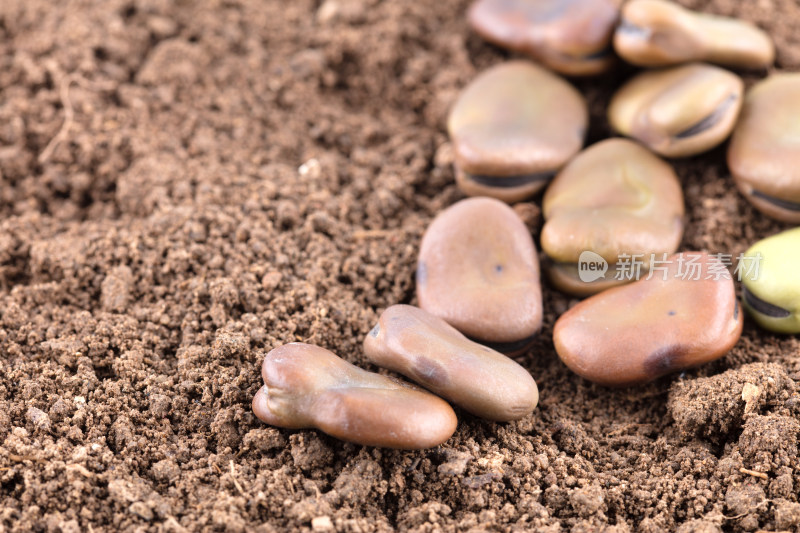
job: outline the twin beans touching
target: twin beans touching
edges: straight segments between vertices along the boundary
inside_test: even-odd
[[[733,180],[745,198],[768,217],[800,224],[800,74],[774,74],[745,92],[741,77],[723,68],[766,69],[775,60],[774,46],[765,33],[747,22],[697,12],[660,0],[504,0],[477,0],[468,11],[468,23],[484,40],[525,56],[488,68],[465,87],[451,107],[447,127],[453,150],[455,184],[467,197],[437,214],[421,238],[416,274],[416,305],[393,305],[385,309],[362,343],[368,362],[414,383],[359,368],[321,347],[293,342],[268,352],[261,367],[264,384],[253,400],[254,413],[266,423],[287,428],[315,428],[339,439],[365,445],[410,449],[428,448],[445,442],[456,431],[457,416],[450,404],[479,418],[505,423],[528,416],[536,409],[540,394],[531,372],[510,357],[527,353],[540,337],[543,315],[539,254],[530,231],[510,206],[543,190],[542,267],[553,288],[583,298],[558,318],[551,333],[556,354],[576,375],[605,386],[633,386],[722,357],[739,341],[744,321],[731,272],[717,255],[704,252],[678,252],[686,223],[681,181],[665,159],[698,155],[731,138],[726,155]],[[760,270],[742,279],[742,303],[758,324],[775,332],[800,333],[800,227],[757,242],[745,255],[760,258]],[[606,113],[611,129],[623,136],[583,147],[588,127],[588,107],[583,95],[557,73],[583,77],[608,71],[618,58],[647,69],[633,76],[612,96]],[[634,275],[626,274],[631,258],[640,258]],[[587,255],[595,270],[586,277]]]

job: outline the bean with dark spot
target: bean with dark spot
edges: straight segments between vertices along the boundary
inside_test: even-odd
[[[376,327],[381,332],[376,336],[368,335],[364,341],[364,351],[372,362],[401,374],[480,417],[500,421],[516,420],[528,415],[536,407],[538,400],[538,388],[530,373],[506,356],[470,340],[444,321],[418,308],[407,305],[393,305],[383,312]]]
[[[732,278],[719,259],[702,252],[687,252],[666,258],[665,271],[626,285],[608,290],[580,302],[559,318],[554,327],[554,344],[559,357],[572,371],[591,381],[608,386],[620,386],[644,383],[673,372],[712,361],[726,354],[740,338],[744,317],[735,311],[736,297]],[[697,265],[689,274],[689,264]]]
[[[529,231],[513,209],[500,201],[489,198],[470,198],[458,202],[440,213],[429,226],[421,241],[418,270],[423,269],[425,273],[417,284],[419,307],[444,320],[467,336],[480,342],[515,346],[515,352],[524,349],[526,344],[519,345],[520,341],[531,339],[541,326],[542,314],[542,301],[537,252]]]

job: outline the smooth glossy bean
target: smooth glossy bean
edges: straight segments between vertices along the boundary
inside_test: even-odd
[[[542,301],[537,252],[530,233],[514,211],[502,202],[489,198],[472,198],[458,202],[439,214],[430,225],[422,239],[417,270],[417,294],[420,307],[447,322],[466,335],[505,353],[515,353],[525,349],[541,325],[542,315]]]
[[[743,85],[741,78],[721,68],[701,63],[687,65],[641,73],[626,83],[613,97],[609,105],[608,116],[613,128],[624,135],[635,138],[652,150],[667,157],[681,157],[693,155],[706,151],[720,144],[731,133],[742,105]]]
[[[541,189],[564,164],[581,148],[588,121],[587,106],[582,96],[568,83],[554,74],[528,61],[511,61],[491,68],[482,73],[465,88],[451,110],[448,122],[448,128],[455,152],[455,169],[457,184],[464,193],[471,196],[491,196],[507,202],[515,202],[530,196]]]
[[[394,305],[384,311],[377,324],[364,340],[364,351],[373,363],[401,374],[429,390],[480,417],[498,421],[516,420],[530,414],[538,403],[538,388],[530,373],[508,357],[487,347],[472,341],[441,319],[419,308],[407,305]]]
[[[569,75],[591,75],[606,71],[615,59],[611,51],[611,37],[619,15],[619,1],[613,0],[478,0],[469,9],[468,20],[473,29],[486,40],[499,46],[525,54],[554,70]]]
[[[773,75],[755,85],[746,96],[739,121],[734,130],[728,150],[728,165],[738,187],[747,200],[763,213],[775,219],[800,225],[800,119],[800,74],[796,73]]]
[[[555,348],[562,361],[577,374],[591,381],[604,385],[619,386],[643,383],[675,371],[703,364],[721,357],[730,350],[740,337],[743,321],[730,274],[719,259],[700,252],[688,252],[667,257],[662,271],[654,271],[652,276],[621,287],[611,289],[580,302],[559,318],[554,329]]]

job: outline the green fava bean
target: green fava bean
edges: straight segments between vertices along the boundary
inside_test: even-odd
[[[800,228],[795,228],[759,241],[746,252],[743,267],[743,302],[744,306],[757,323],[764,328],[775,332],[795,334],[800,332],[800,278],[797,274],[797,266],[800,262]]]

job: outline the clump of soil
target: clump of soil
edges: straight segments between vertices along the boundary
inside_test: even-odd
[[[347,531],[495,528],[586,531],[742,531],[800,528],[798,445],[800,346],[796,337],[770,335],[747,322],[742,339],[729,355],[713,364],[634,389],[610,390],[581,381],[558,361],[551,342],[553,321],[574,302],[545,284],[545,324],[537,343],[518,359],[541,384],[541,404],[532,416],[511,424],[486,423],[461,412],[456,435],[440,448],[417,452],[370,449],[342,443],[313,431],[278,431],[253,417],[249,402],[260,385],[259,364],[264,352],[296,339],[318,344],[370,369],[359,344],[384,307],[415,302],[413,273],[420,236],[433,216],[461,196],[453,185],[452,154],[443,125],[449,104],[477,72],[509,57],[471,34],[464,19],[466,0],[380,2],[376,0],[168,2],[164,0],[5,0],[0,3],[0,506],[0,529],[45,531],[162,530],[277,531],[295,527]],[[734,189],[721,149],[674,163],[685,188],[689,226],[681,248],[738,255],[756,240],[785,228],[755,212]],[[800,6],[789,0],[771,0],[752,5],[731,0],[683,1],[690,7],[750,19],[768,30],[778,44],[778,71],[800,67]],[[611,75],[576,82],[591,104],[590,143],[610,134],[603,112],[611,93],[634,70],[621,66]],[[514,207],[532,230],[541,225],[536,199]]]

